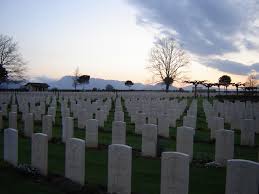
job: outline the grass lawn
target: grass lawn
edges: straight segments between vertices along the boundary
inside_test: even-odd
[[[132,192],[140,194],[158,194],[160,191],[160,171],[161,165],[160,158],[145,158],[140,155],[141,145],[141,136],[134,134],[134,124],[130,123],[130,119],[125,111],[125,120],[127,123],[127,144],[133,148],[132,173]],[[207,168],[194,162],[190,164],[189,194],[223,194],[225,191],[226,168]],[[107,187],[107,164],[108,158],[107,147],[111,142],[111,131],[100,129],[99,134],[99,141],[100,147],[97,149],[92,149],[86,148],[86,179],[87,185],[99,185],[103,187]],[[59,188],[47,183],[38,183],[30,177],[23,176],[13,169],[8,167],[2,167],[0,164],[0,180],[1,192],[10,194],[15,193],[39,194],[40,193],[66,193]],[[209,161],[214,161],[215,146],[214,142],[210,141],[210,136],[202,106],[202,98],[198,98],[198,107],[197,128],[194,140],[194,161],[200,160]],[[53,174],[64,175],[65,155],[65,145],[59,141],[53,141],[49,143],[49,153],[48,157],[49,173]],[[259,135],[256,136],[256,147],[252,148],[238,145],[241,134],[237,132],[235,136],[235,153],[233,157],[257,161],[257,156],[259,141]],[[19,140],[19,164],[30,164],[31,140],[20,135]],[[176,151],[176,128],[170,128],[170,138],[159,138],[158,144],[161,151]],[[57,138],[61,137],[61,124],[60,104],[59,106],[56,123],[53,128],[53,136]],[[113,120],[114,105],[111,110],[104,128],[111,129],[111,124]],[[85,131],[75,127],[74,136],[78,138],[85,139]],[[0,160],[3,161],[3,131],[0,132]],[[38,122],[35,125],[35,132],[41,132],[41,123]],[[19,122],[19,133],[22,134],[23,124]],[[182,126],[182,116],[177,122],[177,126]],[[4,124],[7,128],[8,122],[5,118]],[[190,98],[188,104],[190,104]]]

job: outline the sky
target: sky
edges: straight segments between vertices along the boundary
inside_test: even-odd
[[[12,36],[14,40],[18,42],[20,52],[27,63],[29,77],[43,77],[57,79],[65,75],[73,75],[74,70],[78,67],[81,74],[87,74],[92,77],[117,80],[132,80],[133,82],[152,83],[152,75],[146,68],[150,51],[157,37],[170,36],[179,42],[190,57],[190,62],[187,76],[191,79],[208,80],[215,83],[221,75],[229,74],[234,82],[245,81],[247,75],[253,71],[259,72],[259,15],[259,0],[219,0],[215,1],[195,0],[108,0],[73,0],[0,0],[1,9],[0,16],[1,34]]]

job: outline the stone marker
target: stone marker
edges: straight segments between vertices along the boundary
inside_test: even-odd
[[[114,121],[112,124],[112,144],[126,144],[126,123],[124,122],[118,121]]]
[[[46,134],[47,135],[49,140],[52,138],[52,115],[44,115],[42,119],[42,133]]]
[[[78,118],[78,128],[83,129],[85,128],[86,122],[89,118],[90,119],[89,115],[86,109],[83,109],[79,111]]]
[[[243,119],[241,122],[241,142],[240,140],[241,145],[245,145],[254,146],[255,136],[255,123],[253,119]]]
[[[224,129],[224,118],[219,117],[216,117],[212,118],[211,134],[210,138],[213,139],[215,139],[215,135],[216,131],[220,129]]]
[[[62,141],[65,142],[68,140],[66,139],[73,138],[74,130],[74,121],[73,117],[65,117],[64,120],[64,125],[62,129]]]
[[[48,137],[46,134],[40,133],[36,133],[32,135],[31,161],[31,165],[39,170],[41,174],[46,175],[48,174]]]
[[[11,112],[17,112],[18,110],[18,108],[16,104],[12,104],[11,107]]]
[[[98,147],[98,121],[95,119],[88,119],[86,123],[86,146],[89,147]]]
[[[15,112],[9,112],[9,128],[16,129],[17,129],[17,113]]]
[[[17,166],[18,160],[18,131],[16,129],[8,128],[4,130],[4,160],[10,163],[15,166]]]
[[[184,116],[183,119],[183,126],[190,127],[195,129],[196,127],[196,117],[194,116]]]
[[[33,133],[34,129],[34,124],[33,113],[26,113],[24,123],[24,135],[27,137],[31,137]]]
[[[148,124],[152,124],[157,125],[157,118],[154,114],[150,114],[148,117]]]
[[[145,113],[137,113],[135,125],[135,133],[138,134],[142,134],[142,129],[143,131],[144,126],[146,123],[146,117]]]
[[[189,157],[187,154],[176,152],[164,152],[162,153],[161,162],[161,183],[160,194],[188,194],[189,178]]]
[[[225,194],[258,194],[259,190],[258,189],[258,180],[259,164],[255,162],[246,160],[234,159],[233,160],[229,160],[228,159],[227,164],[226,187]]]
[[[142,132],[142,156],[149,156],[154,157],[156,156],[157,146],[157,125],[151,124],[145,124],[143,129]]]
[[[0,111],[0,130],[3,129],[3,113],[4,112]]]
[[[105,121],[104,115],[104,111],[102,110],[98,110],[96,113],[96,118],[98,121],[98,126],[103,127],[104,127],[104,119]]]
[[[169,121],[168,117],[163,115],[164,116],[160,116],[158,119],[158,135],[162,136],[163,137],[169,137]]]
[[[114,121],[120,121],[124,122],[124,112],[122,111],[115,111],[114,116]]]
[[[71,138],[66,141],[66,145],[65,164],[65,177],[69,179],[82,185],[84,185],[85,177],[85,141],[77,138]]]
[[[221,129],[216,131],[216,143],[215,148],[216,146],[215,155],[215,161],[220,164],[224,166],[226,166],[227,162],[227,160],[232,159],[234,155],[234,131]]]
[[[177,130],[176,148],[177,152],[179,152],[184,153],[189,155],[190,159],[190,161],[192,161],[193,153],[193,140],[195,132],[194,128],[183,126],[182,127],[178,127]]]
[[[116,144],[111,144],[113,145],[109,145],[108,158],[108,192],[110,193],[123,194],[131,194],[131,184],[132,164],[132,148],[128,146],[124,145]]]

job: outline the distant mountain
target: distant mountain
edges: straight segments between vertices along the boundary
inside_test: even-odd
[[[124,81],[112,80],[107,80],[99,78],[90,78],[89,84],[85,85],[84,86],[80,85],[76,88],[81,89],[84,87],[86,89],[90,89],[90,90],[94,88],[101,89],[105,89],[106,85],[108,84],[112,85],[115,89],[122,90],[126,90],[129,88],[124,84],[125,82]],[[74,89],[72,84],[73,82],[72,76],[65,76],[60,79],[55,81],[49,82],[47,83],[49,84],[51,88],[66,89]],[[129,89],[138,90],[160,90],[165,89],[165,86],[160,84],[151,85],[151,84],[134,83],[134,85]],[[170,90],[174,90],[178,88],[175,87],[170,87]]]
[[[44,76],[40,76],[38,77],[33,77],[28,81],[31,82],[40,82],[47,83],[50,87],[49,89],[55,88],[62,89],[74,89],[72,76],[64,76],[57,80]],[[105,89],[107,84],[108,84],[112,85],[115,89],[122,90],[128,90],[128,86],[125,86],[124,81],[114,80],[107,80],[99,78],[90,78],[89,84],[82,86],[83,85],[78,85],[77,89],[82,89],[84,86],[84,89],[88,90],[92,90],[94,88],[101,89],[99,90]],[[165,85],[164,85],[160,83],[152,85],[150,84],[134,83],[134,85],[129,89],[136,90],[165,90]],[[17,89],[24,85],[25,85],[25,83],[21,84],[21,83],[17,84],[11,83],[13,84],[2,84],[1,83],[0,88]],[[185,87],[182,88],[185,90],[190,90],[192,89],[192,85]],[[173,86],[170,86],[169,90],[176,90],[179,89]]]

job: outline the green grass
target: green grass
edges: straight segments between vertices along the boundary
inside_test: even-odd
[[[160,158],[148,158],[142,157],[140,153],[141,147],[141,136],[134,134],[134,124],[130,123],[130,119],[127,112],[125,112],[125,120],[127,123],[127,144],[133,147],[132,172],[132,191],[136,193],[143,194],[147,193],[152,194],[158,194],[160,191],[160,173],[161,163]],[[107,164],[108,158],[107,147],[111,142],[111,132],[103,129],[111,129],[114,111],[114,105],[103,128],[99,132],[99,140],[100,148],[96,149],[92,149],[86,148],[86,184],[107,186]],[[199,167],[191,163],[190,167],[189,188],[189,194],[219,194],[224,193],[225,188],[226,168],[211,168]],[[26,193],[60,193],[60,190],[52,185],[44,184],[39,185],[29,177],[22,176],[12,169],[8,168],[0,171],[0,184],[2,193]],[[204,112],[202,106],[202,99],[198,98],[198,109],[197,128],[194,140],[194,154],[193,159],[197,159],[213,161],[215,150],[215,146],[214,142],[210,141],[210,133],[206,121]],[[56,143],[50,142],[49,147],[48,161],[49,173],[64,175],[65,157],[65,144],[57,142]],[[259,141],[259,136],[257,134],[255,148],[244,146],[235,145],[235,151],[234,158],[239,158],[257,161],[257,156]],[[19,164],[25,163],[30,164],[31,144],[30,139],[19,136]],[[158,141],[160,152],[165,151],[176,151],[176,128],[170,128],[170,138],[163,138],[159,137]],[[53,127],[53,137],[61,138],[61,118],[60,109],[57,113],[56,123]],[[85,139],[85,131],[75,127],[74,136],[78,138]],[[0,137],[0,160],[3,160],[3,133],[1,130]],[[41,121],[35,124],[35,131],[41,132]],[[240,135],[238,131],[235,136],[235,144],[239,143]],[[182,126],[182,116],[177,122],[177,126]],[[7,127],[8,121],[4,118],[4,126]],[[19,122],[19,129],[23,128],[22,122]],[[188,106],[191,102],[191,99],[188,99]],[[23,130],[19,130],[20,135]],[[12,187],[15,183],[16,187]],[[124,101],[122,100],[123,106]]]
[[[32,193],[39,194],[62,194],[62,193],[56,186],[41,182],[40,183],[36,181],[32,178],[30,177],[26,177],[23,175],[17,172],[15,169],[11,168],[0,168],[0,178],[1,184],[0,182],[1,189],[1,193],[6,194],[27,194],[29,193],[34,194]]]

